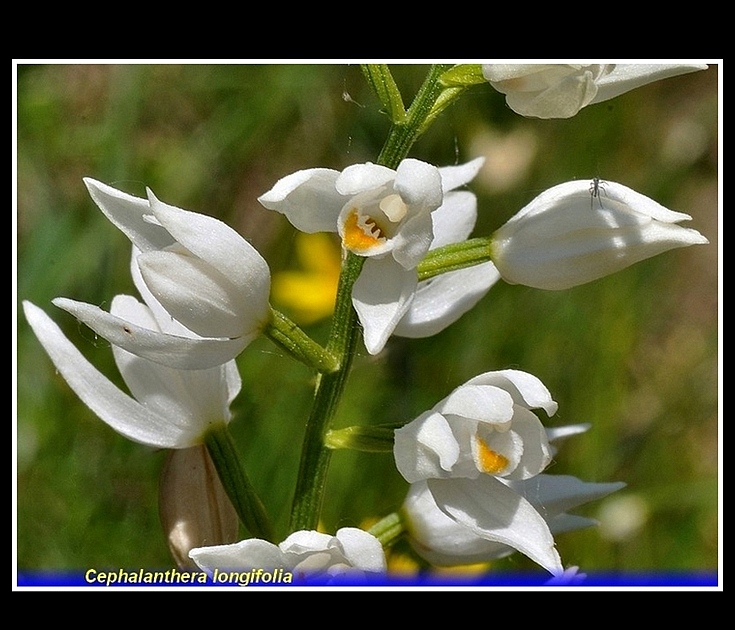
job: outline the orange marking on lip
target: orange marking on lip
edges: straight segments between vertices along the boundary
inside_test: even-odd
[[[382,231],[376,223],[368,218],[364,219],[361,223],[357,210],[352,210],[349,214],[344,224],[343,235],[343,245],[351,251],[360,252],[366,251],[380,243],[383,237]]]
[[[480,469],[484,472],[490,474],[496,474],[502,472],[508,464],[509,460],[504,456],[492,450],[485,441],[478,437],[477,440],[479,461]]]

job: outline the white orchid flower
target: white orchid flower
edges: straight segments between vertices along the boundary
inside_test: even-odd
[[[490,561],[520,551],[554,574],[561,570],[561,564],[554,547],[553,535],[595,525],[596,521],[566,512],[585,503],[599,499],[623,487],[623,483],[588,483],[571,476],[541,474],[530,479],[506,483],[489,477],[478,483],[470,483],[466,480],[428,480],[412,484],[402,508],[411,544],[422,557],[439,567]]]
[[[551,461],[551,450],[546,430],[532,410],[541,408],[549,415],[556,413],[557,406],[547,388],[533,375],[515,369],[483,373],[460,386],[431,409],[394,432],[394,457],[398,471],[412,486],[426,490],[447,517],[462,524],[481,539],[510,546],[522,552],[553,573],[561,572],[561,562],[555,549],[553,537],[545,520],[532,505],[507,483],[512,480],[525,480],[537,476]]]
[[[497,90],[506,95],[506,102],[513,111],[524,116],[546,119],[572,117],[588,105],[606,101],[638,87],[666,78],[706,69],[707,64],[484,64],[482,68],[483,76]]]
[[[192,550],[189,555],[200,568],[210,573],[216,571],[249,571],[253,569],[273,570],[282,569],[292,573],[295,581],[322,580],[338,579],[343,576],[380,574],[386,572],[386,562],[383,549],[378,539],[366,532],[356,528],[347,527],[338,530],[334,536],[314,531],[299,531],[292,534],[278,545],[259,539],[248,539],[232,544],[197,548]]]
[[[94,201],[108,218],[131,240],[140,270],[141,293],[148,290],[171,316],[187,328],[182,334],[146,328],[91,305],[64,298],[54,299],[54,304],[69,312],[113,344],[137,355],[175,368],[204,369],[225,363],[236,356],[261,332],[269,318],[270,270],[261,255],[234,230],[215,218],[183,210],[160,202],[149,189],[147,200],[134,197],[87,177],[85,183]]]
[[[154,363],[113,345],[114,357],[119,370],[132,395],[125,394],[86,359],[42,309],[25,300],[23,307],[28,322],[59,372],[82,401],[102,420],[117,432],[136,442],[159,448],[181,449],[201,444],[207,432],[215,425],[230,423],[229,405],[240,390],[241,380],[234,361],[207,370],[180,370]],[[120,295],[113,299],[111,307],[112,316],[134,328],[161,335],[176,324],[169,319],[157,319],[154,310],[130,296]]]
[[[258,199],[264,207],[283,213],[297,229],[310,233],[324,231],[339,233],[344,249],[367,259],[353,288],[352,301],[363,327],[366,349],[376,355],[410,309],[416,297],[420,295],[415,310],[402,325],[402,335],[423,336],[452,322],[468,309],[494,281],[488,267],[479,270],[480,280],[472,279],[459,296],[447,291],[443,283],[419,286],[416,267],[438,238],[445,238],[436,230],[445,224],[460,233],[473,211],[461,211],[455,227],[449,217],[435,221],[434,217],[444,203],[455,207],[472,205],[472,201],[463,196],[455,197],[452,191],[470,181],[478,171],[484,160],[477,159],[463,165],[440,169],[415,159],[404,159],[395,170],[369,163],[350,166],[342,171],[321,168],[298,171],[279,180],[273,188]]]
[[[493,260],[502,278],[509,283],[551,290],[567,289],[599,278],[666,251],[695,244],[705,244],[709,241],[696,230],[682,227],[677,222],[692,219],[689,215],[669,210],[651,199],[621,184],[593,179],[592,183],[582,180],[567,182],[550,188],[534,199],[493,234],[491,246]]]
[[[557,405],[544,385],[533,375],[515,370],[503,370],[479,375],[458,388],[431,409],[395,432],[394,455],[398,470],[410,484],[426,479],[463,478],[476,479],[483,474],[511,479],[523,479],[536,475],[548,465],[551,457],[547,434],[539,419],[531,410],[542,407],[550,416],[556,412]]]

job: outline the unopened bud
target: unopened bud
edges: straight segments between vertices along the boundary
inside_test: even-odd
[[[183,569],[197,567],[188,555],[192,548],[232,543],[238,540],[239,519],[222,485],[206,448],[204,445],[170,451],[161,474],[159,492],[159,507],[160,517],[170,550],[178,566]]]

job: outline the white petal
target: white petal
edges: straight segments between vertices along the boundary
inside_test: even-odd
[[[591,103],[597,103],[611,99],[623,93],[655,81],[696,71],[707,70],[707,64],[615,64],[612,72],[601,77],[597,80],[598,92]]]
[[[152,214],[148,200],[134,197],[107,185],[90,178],[84,178],[84,182],[93,200],[112,223],[122,231],[139,250],[145,251],[161,249],[173,244],[174,240],[165,228],[150,221],[145,218]]]
[[[455,189],[468,183],[475,177],[485,162],[485,157],[478,157],[464,164],[439,168],[442,181],[442,189],[445,194],[450,191]]]
[[[521,115],[542,118],[567,118],[573,116],[583,107],[590,103],[597,92],[595,78],[600,74],[601,66],[595,65],[584,66],[569,64],[489,64],[483,66],[483,74],[498,91],[506,94],[506,102],[510,108]]]
[[[149,308],[155,320],[157,328],[163,332],[181,336],[198,337],[173,318],[153,295],[143,279],[138,262],[138,257],[143,253],[133,245],[132,249],[130,267],[131,275],[135,286],[144,302]]]
[[[513,547],[553,574],[561,573],[563,569],[560,558],[554,546],[554,540],[546,522],[528,501],[492,476],[482,476],[476,479],[430,479],[427,484],[441,510],[482,538]]]
[[[115,313],[124,319],[128,319],[146,328],[158,329],[162,332],[184,337],[199,338],[173,318],[153,296],[141,276],[137,258],[140,253],[134,245],[131,257],[131,273],[136,286],[155,321],[155,326],[152,322],[148,325],[134,319],[126,314]],[[226,408],[229,414],[229,407],[241,390],[242,380],[235,360],[231,360],[226,363],[213,368],[221,372],[221,385],[225,388]],[[113,346],[113,353],[119,350],[120,353],[126,352],[117,346]],[[226,413],[223,417],[229,417]]]
[[[434,239],[431,244],[431,249],[466,240],[474,228],[477,215],[477,202],[476,197],[473,193],[466,191],[456,191],[445,194],[442,205],[438,209],[431,213],[433,228]]]
[[[392,240],[393,244],[392,256],[404,269],[409,270],[415,269],[429,250],[434,239],[431,215],[428,211],[424,210],[416,213],[406,219]]]
[[[619,482],[600,483],[584,482],[574,476],[541,474],[535,477],[521,481],[511,481],[506,484],[530,501],[544,516],[549,517],[555,516],[591,501],[599,499],[624,487],[625,483]]]
[[[554,441],[586,432],[592,426],[588,422],[575,425],[570,425],[559,427],[547,428],[546,431],[549,441]]]
[[[448,396],[435,406],[435,410],[445,415],[455,415],[464,418],[494,424],[504,425],[510,422],[514,415],[513,399],[509,393],[502,388],[483,384],[474,384],[474,380],[457,388]]]
[[[542,84],[533,86],[534,89],[548,85],[549,81],[545,78],[551,72],[561,73],[560,76],[566,76],[574,66],[562,64],[483,64],[482,69],[484,78],[490,82],[498,82],[521,79],[525,80],[531,80],[535,77],[543,80]]]
[[[228,409],[241,390],[242,382],[240,373],[237,364],[235,360],[232,360],[219,367],[222,371]]]
[[[409,158],[402,161],[397,168],[394,186],[396,190],[401,196],[404,202],[419,209],[431,212],[438,208],[441,204],[443,199],[442,186],[442,178],[437,167],[415,159]]]
[[[507,94],[507,103],[510,108],[523,115],[545,119],[554,118],[568,118],[574,116],[584,107],[591,103],[597,93],[597,87],[593,80],[592,74],[587,72],[576,76],[571,76],[539,93],[530,100],[525,94],[512,92]]]
[[[72,389],[95,414],[117,432],[134,441],[160,448],[180,448],[192,446],[202,440],[198,428],[188,425],[186,419],[162,414],[155,409],[144,406],[120,390],[91,364],[64,335],[57,325],[39,308],[29,302],[23,302],[24,312],[31,327],[56,367]]]
[[[157,218],[178,242],[193,254],[212,266],[217,270],[239,289],[241,304],[255,303],[249,307],[254,311],[259,310],[266,312],[270,288],[270,273],[267,263],[257,251],[241,235],[221,221],[209,216],[180,209],[161,202],[149,190],[149,198],[152,210]]]
[[[250,340],[244,337],[232,339],[220,338],[196,338],[176,336],[140,327],[110,314],[95,306],[64,298],[56,298],[52,303],[73,315],[111,343],[119,346],[132,353],[152,361],[180,369],[206,369],[225,363],[238,355],[248,344]]]
[[[469,268],[443,274],[429,280],[419,283],[409,309],[396,327],[394,335],[412,338],[419,338],[431,336],[440,332],[456,321],[464,314],[473,308],[494,284],[501,278],[493,263],[489,262]]]
[[[588,104],[603,102],[638,87],[666,78],[707,69],[707,64],[636,64],[577,65],[573,64],[531,65],[525,64],[494,64],[483,66],[484,75],[499,90],[508,94],[508,104],[519,113],[547,118],[560,117],[569,117]]]
[[[302,530],[292,533],[283,541],[278,546],[284,554],[294,554],[298,555],[309,552],[317,552],[327,550],[331,543],[333,537],[328,534],[311,530]]]
[[[599,526],[599,521],[594,519],[572,514],[572,515],[565,513],[546,519],[553,534],[558,534],[587,528]]]
[[[522,457],[518,465],[506,478],[517,479],[526,479],[537,475],[549,465],[551,457],[546,431],[536,415],[522,406],[516,406],[514,414],[511,432],[521,438],[523,447]]]
[[[687,214],[673,211],[663,206],[654,200],[624,185],[615,182],[599,181],[599,199],[604,209],[608,202],[618,202],[622,206],[628,208],[637,214],[641,214],[664,223],[677,223],[682,221],[691,220],[691,216]],[[586,191],[589,195],[589,185]]]
[[[279,568],[287,568],[282,551],[275,544],[259,539],[247,539],[234,544],[195,548],[190,551],[189,555],[201,569],[211,573],[216,569],[220,571],[236,571],[241,572],[253,569],[261,569],[268,571]]]
[[[310,233],[326,231],[337,232],[337,218],[346,200],[337,190],[335,185],[340,173],[332,169],[316,168],[298,171],[279,180],[272,189],[260,196],[258,200],[265,208],[279,212],[285,215],[294,227],[304,232]]]
[[[394,457],[398,471],[410,484],[424,479],[446,477],[460,456],[460,447],[454,434],[446,419],[439,413],[429,411],[397,430],[394,435]]]
[[[405,270],[389,257],[380,259],[370,258],[365,261],[363,268],[353,288],[352,301],[364,330],[365,346],[370,354],[376,354],[381,351],[398,323],[409,307],[417,284],[417,275],[415,270]]]
[[[146,284],[164,307],[172,316],[198,335],[208,337],[237,337],[260,330],[267,317],[267,303],[243,300],[238,288],[203,260],[194,256],[171,251],[157,251],[141,254],[138,259],[141,272]]]
[[[346,196],[353,196],[365,192],[377,189],[393,181],[396,175],[395,171],[384,166],[371,163],[351,165],[344,169],[335,182],[335,187],[340,194]]]
[[[112,349],[118,369],[132,394],[138,401],[168,417],[180,419],[197,432],[204,433],[211,421],[229,422],[230,418],[229,405],[233,397],[232,386],[239,390],[239,383],[227,381],[231,377],[232,367],[219,366],[205,370],[181,370],[161,365],[139,357],[113,345]],[[119,295],[114,298],[111,305],[111,314],[143,327],[155,330],[155,321],[149,308],[131,296]]]
[[[553,400],[549,391],[538,378],[531,374],[517,370],[501,370],[484,373],[469,380],[466,385],[492,385],[504,389],[512,396],[515,403],[526,407],[530,409],[543,408],[549,416],[554,415],[558,408],[557,403]]]
[[[376,572],[382,572],[386,570],[386,559],[381,543],[372,535],[360,529],[351,527],[346,527],[338,530],[335,535],[341,544],[345,557],[351,566],[365,571]]]
[[[433,564],[440,566],[447,566],[486,562],[512,553],[513,549],[505,545],[484,539],[440,510],[425,481],[411,484],[401,510],[405,517],[410,543],[421,556]]]

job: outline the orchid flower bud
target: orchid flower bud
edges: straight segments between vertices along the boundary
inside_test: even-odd
[[[707,64],[484,64],[482,68],[483,76],[497,90],[505,95],[508,106],[515,112],[524,116],[546,119],[570,118],[588,105],[605,101],[636,88],[658,80],[696,71],[707,69]]]
[[[502,278],[509,283],[550,290],[561,290],[583,284],[618,271],[635,263],[672,249],[695,244],[705,244],[709,241],[697,231],[677,225],[680,221],[692,219],[689,215],[669,210],[651,199],[621,184],[596,179],[591,182],[579,180],[557,185],[539,195],[492,235],[492,258]]]
[[[239,518],[222,485],[206,447],[200,446],[170,451],[160,477],[159,496],[159,509],[160,517],[169,548],[178,566],[182,569],[198,566],[188,557],[191,549],[204,546],[228,544],[236,541],[238,537]]]

